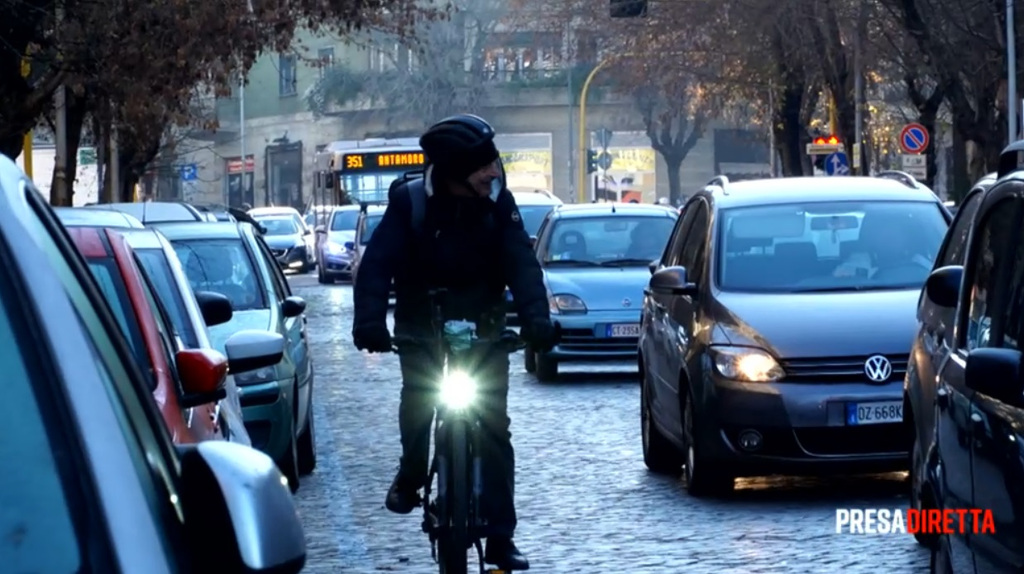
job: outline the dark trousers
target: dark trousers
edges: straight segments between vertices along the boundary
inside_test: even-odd
[[[476,404],[481,419],[484,492],[481,503],[482,511],[488,524],[482,536],[513,536],[517,521],[514,505],[514,452],[511,444],[510,421],[507,412],[507,397],[509,385],[509,357],[500,351],[482,353],[468,362],[470,372],[478,386]],[[403,475],[411,477],[427,477],[432,424],[441,376],[440,362],[425,351],[402,353],[400,360],[403,381],[399,417],[403,454],[401,466]]]

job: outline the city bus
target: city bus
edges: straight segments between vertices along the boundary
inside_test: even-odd
[[[378,203],[387,201],[387,192],[392,182],[406,173],[423,169],[425,165],[425,156],[416,138],[393,140],[338,141],[327,146],[317,156],[317,189],[315,197],[321,205],[341,205],[349,203]]]

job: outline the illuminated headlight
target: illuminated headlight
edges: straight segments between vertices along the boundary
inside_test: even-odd
[[[715,368],[720,375],[728,379],[751,382],[770,382],[779,380],[785,376],[785,372],[774,358],[769,354],[761,349],[744,347],[712,347],[711,350]]]
[[[277,380],[275,367],[265,367],[256,370],[233,374],[236,385],[251,385],[269,382]]]
[[[475,399],[477,387],[475,381],[466,373],[459,371],[453,371],[448,373],[442,381],[440,388],[440,400],[446,407],[457,410],[466,408],[472,404]]]
[[[329,255],[344,255],[346,252],[345,247],[336,243],[328,243],[326,248]]]
[[[549,295],[549,313],[555,314],[586,313],[587,309],[582,299],[574,295],[564,294]]]

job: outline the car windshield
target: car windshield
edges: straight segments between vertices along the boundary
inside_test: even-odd
[[[367,245],[369,242],[375,230],[382,220],[383,214],[378,215],[368,216],[365,220],[363,233],[359,242],[363,245]]]
[[[199,348],[199,342],[194,328],[188,316],[183,296],[168,261],[166,253],[161,249],[135,249],[139,263],[155,288],[158,298],[168,313],[175,329],[182,338],[187,348]]]
[[[200,240],[178,240],[171,243],[183,266],[190,283],[194,291],[210,291],[220,293],[229,298],[234,311],[239,311],[268,308],[262,289],[258,281],[253,263],[240,239],[204,239]]]
[[[545,266],[646,266],[653,260],[660,257],[675,224],[675,218],[659,214],[646,216],[638,215],[618,214],[612,215],[562,218],[555,221],[548,236],[548,243],[544,260]]]
[[[536,236],[546,215],[552,211],[554,207],[553,205],[529,205],[527,206],[519,206],[518,208],[522,218],[523,223],[527,233],[532,236]]]
[[[115,261],[110,258],[91,258],[87,260],[89,269],[97,282],[135,356],[150,385],[151,390],[155,388],[155,382],[153,378],[153,365],[139,327],[139,322],[133,307],[125,284]]]
[[[357,225],[359,213],[357,210],[336,211],[332,218],[330,230],[333,231],[354,231]]]
[[[288,217],[277,217],[273,218],[258,218],[257,220],[266,230],[265,235],[270,236],[280,236],[295,235],[299,233],[299,228],[294,218]]]
[[[83,501],[68,499],[74,488],[66,490],[62,478],[70,485],[77,483],[77,477],[67,472],[75,457],[67,444],[61,442],[59,409],[55,408],[45,387],[53,382],[30,366],[19,347],[30,344],[25,341],[30,335],[12,324],[6,307],[25,303],[6,293],[0,308],[0,369],[4,374],[4,399],[0,403],[0,431],[5,438],[0,453],[0,507],[0,532],[4,533],[4,543],[0,544],[0,561],[7,572],[76,572],[92,570],[83,561],[83,548],[76,530],[84,534],[85,528],[76,529],[75,517],[85,514],[71,511]]]
[[[901,289],[920,289],[931,270],[934,259],[948,227],[938,205],[931,202],[876,201],[872,202],[832,202],[733,208],[722,211],[719,225],[717,283],[722,290],[785,293]]]

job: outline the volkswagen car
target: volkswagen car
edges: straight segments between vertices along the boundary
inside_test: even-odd
[[[656,206],[633,204],[579,204],[560,206],[551,213],[536,242],[537,254],[543,269],[551,316],[561,330],[561,340],[552,350],[544,353],[525,352],[525,368],[543,382],[557,379],[559,363],[577,361],[632,361],[636,359],[643,291],[649,277],[649,266],[661,253],[676,221],[676,213]]]
[[[949,225],[949,215],[933,192],[895,180],[869,177],[785,178],[731,182],[719,176],[690,199],[650,280],[644,301],[640,336],[641,432],[645,465],[652,470],[675,474],[685,467],[687,489],[696,497],[732,489],[735,477],[777,474],[861,473],[903,470],[908,466],[909,434],[903,423],[903,380],[916,327],[915,305]]]
[[[351,280],[353,271],[353,261],[355,253],[355,239],[360,210],[359,205],[337,206],[331,211],[326,219],[327,223],[316,228],[317,239],[318,279],[321,284],[332,283],[336,280]]]
[[[307,274],[316,264],[317,260],[313,244],[313,232],[304,226],[299,224],[293,217],[286,215],[253,216],[263,229],[263,237],[281,268]]]

